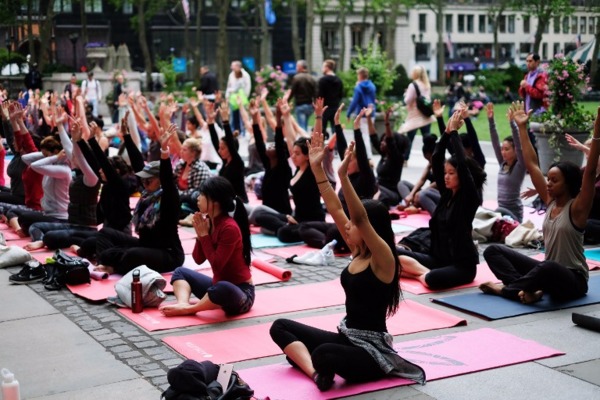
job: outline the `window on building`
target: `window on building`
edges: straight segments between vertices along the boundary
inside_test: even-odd
[[[548,23],[544,26],[543,33],[549,33],[550,23],[550,21],[548,21]]]
[[[554,17],[553,20],[554,26],[554,30],[552,31],[556,34],[559,34],[560,32],[560,17]]]
[[[523,17],[523,32],[526,33],[530,33],[531,27],[531,23],[530,16],[526,15],[524,16]]]
[[[54,5],[54,12],[59,13],[71,13],[72,11],[72,0],[55,0]]]
[[[415,50],[416,54],[415,55],[416,61],[430,61],[431,56],[429,55],[431,54],[430,47],[430,43],[415,43]]]
[[[451,14],[446,14],[445,17],[445,32],[450,33],[454,32],[453,31],[453,15]]]
[[[542,51],[541,58],[545,60],[549,59],[548,58],[548,44],[546,43],[542,43]]]
[[[426,32],[427,30],[427,14],[421,13],[423,14],[419,14],[419,32]]]
[[[486,31],[486,16],[484,15],[479,15],[478,19],[479,25],[478,32],[481,33],[485,33]]]
[[[322,33],[323,34],[324,46],[329,54],[334,57],[339,55],[340,46],[339,35],[339,27],[332,25],[324,26]]]
[[[474,33],[474,15],[467,15],[467,29],[466,29],[468,33]]]
[[[494,22],[492,18],[488,18],[487,21],[488,21],[487,28],[488,26],[487,31],[489,33],[493,33],[494,31]]]
[[[34,13],[39,13],[40,9],[40,0],[32,0],[31,3],[31,11]],[[27,15],[28,10],[27,7],[27,2],[23,2],[21,5],[21,10],[24,15]]]
[[[560,43],[554,43],[553,48],[553,54],[555,55],[560,53]]]
[[[364,31],[362,25],[352,25],[351,28],[351,50],[353,55],[356,51],[357,47],[362,49],[363,45],[363,37]]]
[[[580,34],[586,34],[587,28],[587,18],[585,17],[580,17]]]
[[[588,22],[588,33],[591,34],[595,34],[595,18],[593,17],[589,17]]]
[[[569,33],[569,17],[563,17],[562,24],[562,33],[567,34]]]
[[[85,0],[85,9],[84,7],[85,12],[90,13],[103,13],[102,0]]]
[[[515,19],[516,21],[515,15],[511,15],[509,16],[508,17],[508,33],[515,33]]]
[[[520,47],[519,50],[522,58],[528,54],[530,54],[532,51],[532,47],[533,47],[531,43],[520,43]]]
[[[133,14],[133,5],[132,0],[127,0],[123,2],[123,13],[126,14]]]
[[[458,26],[457,31],[460,33],[464,33],[465,31],[465,15],[461,14],[459,14],[458,17]]]
[[[567,42],[565,43],[564,44],[564,53],[562,54],[567,54],[577,48],[575,42]]]
[[[385,49],[386,45],[385,36],[385,34],[383,30],[379,30],[376,34],[377,38],[377,42],[379,46],[381,49]]]
[[[498,20],[499,30],[500,33],[506,33],[507,27],[507,20],[506,16],[502,15]]]
[[[571,17],[571,33],[575,34],[577,33],[578,23],[578,19],[576,16],[572,16],[574,17]]]

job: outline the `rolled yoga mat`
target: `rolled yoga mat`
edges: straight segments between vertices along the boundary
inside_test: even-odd
[[[598,318],[587,315],[576,313],[572,313],[572,322],[582,327],[598,332],[600,332],[600,318]]]
[[[274,276],[283,281],[288,281],[292,276],[292,272],[289,270],[280,267],[276,265],[260,259],[252,259],[251,265],[255,267]]]

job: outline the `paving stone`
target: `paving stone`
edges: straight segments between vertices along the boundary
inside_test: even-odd
[[[104,335],[95,336],[95,339],[100,342],[108,341],[113,340],[120,338],[120,335],[117,333],[114,332]]]
[[[143,370],[142,375],[147,378],[152,378],[165,376],[166,374],[166,372],[164,370],[160,369],[154,369],[156,370],[144,371]]]
[[[125,359],[142,356],[142,353],[138,351],[132,351],[128,352],[120,353],[119,352],[118,357]]]
[[[100,329],[98,330],[89,332],[89,334],[95,337],[97,337],[105,335],[112,333],[110,330],[106,329]]]
[[[128,345],[126,343],[120,339],[118,341],[122,342],[121,343],[112,347],[109,346],[106,342],[101,343],[110,348],[111,351],[115,353],[120,353],[130,351],[133,349]]]
[[[168,349],[163,346],[159,347],[153,348],[148,348],[144,350],[145,353],[149,355],[156,355],[164,353],[168,353],[171,354],[171,353]]]
[[[146,357],[135,357],[137,358],[133,358],[129,359],[126,361],[128,365],[133,366],[142,365],[146,363],[148,361]]]
[[[139,342],[148,340],[148,336],[132,336],[127,338],[132,342]]]
[[[134,343],[135,346],[141,349],[149,347],[157,346],[155,345],[158,344],[154,341],[149,340],[147,341]]]
[[[160,366],[160,365],[156,363],[153,363],[149,362],[151,363],[146,363],[135,366],[135,369],[138,371],[148,371],[155,370],[161,367]]]

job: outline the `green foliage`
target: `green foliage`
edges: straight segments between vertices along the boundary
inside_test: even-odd
[[[10,53],[10,61],[9,59],[8,55],[9,57],[8,50],[5,48],[0,48],[0,66],[4,66],[8,64],[9,62],[12,63],[16,63],[20,65],[21,64],[26,63],[26,58],[22,55],[20,53],[12,52]]]
[[[351,96],[354,87],[356,82],[356,71],[363,66],[369,70],[369,79],[376,85],[378,97],[387,92],[392,87],[394,80],[394,72],[392,66],[392,62],[384,51],[376,44],[370,44],[366,49],[356,48],[357,56],[351,61],[351,70],[338,74],[344,83],[344,87],[347,95]]]
[[[497,70],[485,70],[477,73],[476,78],[476,85],[483,86],[488,94],[493,95],[501,95],[504,91],[506,86],[510,84],[510,76],[503,71]]]
[[[164,83],[165,85],[164,90],[167,92],[174,92],[177,87],[177,74],[174,70],[173,65],[173,57],[171,56],[165,59],[157,59],[156,63],[156,67],[160,73],[162,73],[164,77]]]

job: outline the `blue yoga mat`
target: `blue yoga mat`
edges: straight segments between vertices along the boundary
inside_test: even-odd
[[[264,248],[279,247],[292,246],[297,245],[305,243],[303,242],[285,243],[280,241],[276,236],[271,236],[262,234],[252,234],[251,237],[252,248]]]
[[[584,250],[584,255],[586,259],[597,261],[600,261],[600,248],[592,248],[594,249],[590,249]]]
[[[592,304],[600,303],[600,275],[590,277],[588,292],[586,296],[579,299],[566,302],[559,302],[551,301],[549,296],[545,295],[539,302],[527,305],[498,296],[481,293],[472,293],[432,299],[433,302],[447,306],[488,319],[493,320],[506,318],[533,313],[543,312],[575,307]]]

